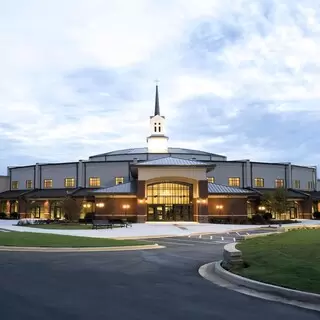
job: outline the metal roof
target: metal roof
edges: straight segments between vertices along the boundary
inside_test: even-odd
[[[136,192],[136,184],[135,180],[130,182],[116,185],[111,187],[98,189],[94,191],[91,192],[94,194],[100,194],[98,193],[107,194],[135,194]]]
[[[16,199],[29,193],[33,191],[33,190],[28,189],[26,190],[8,190],[1,193],[0,194],[0,199]]]
[[[232,187],[218,184],[212,183],[208,183],[208,193],[211,194],[251,194],[254,192],[238,187]]]
[[[300,199],[304,199],[308,198],[309,194],[302,191],[290,188],[289,187],[286,191],[287,198]],[[249,188],[252,190],[259,193],[260,195],[264,195],[266,193],[273,192],[277,189],[273,188]]]
[[[148,148],[146,147],[142,147],[144,148],[134,148],[119,150],[117,150],[105,153],[90,156],[90,158],[103,156],[122,155],[137,154],[141,154],[148,153]],[[168,154],[172,153],[173,154],[186,154],[203,155],[224,157],[225,159],[225,156],[208,152],[190,149],[180,148],[175,148],[169,147],[168,150]]]
[[[148,161],[143,161],[136,164],[134,165],[139,166],[206,166],[206,167],[210,165],[210,163],[206,163],[194,160],[183,159],[179,158],[171,157],[166,157],[162,158]]]

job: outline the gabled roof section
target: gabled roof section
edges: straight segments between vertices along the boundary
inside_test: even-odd
[[[162,158],[153,160],[145,161],[134,164],[136,166],[194,166],[207,167],[211,165],[210,163],[200,162],[200,161],[184,159],[172,157],[166,157]]]
[[[93,191],[92,192],[93,195],[104,194],[135,194],[137,190],[136,183],[135,181],[131,181],[131,182],[120,184],[110,187],[105,188],[101,188]]]
[[[238,187],[232,187],[218,184],[212,183],[208,183],[208,193],[211,194],[236,194],[251,195],[255,193],[255,192],[245,189]]]
[[[61,188],[57,189],[51,188],[53,189],[37,189],[25,195],[26,198],[34,199],[41,198],[60,198],[70,196],[72,196],[74,192],[75,192],[79,189],[73,188]]]
[[[33,190],[28,189],[26,190],[8,190],[1,193],[0,194],[0,199],[13,200],[28,194],[29,193],[33,191]]]
[[[292,199],[307,199],[309,196],[309,194],[305,192],[298,190],[290,188],[288,188],[287,190],[286,188],[287,198]],[[257,192],[258,194],[263,195],[266,193],[271,192],[273,192],[277,189],[273,188],[249,188],[253,191]]]

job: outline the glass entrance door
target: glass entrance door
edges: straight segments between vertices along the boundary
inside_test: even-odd
[[[148,221],[161,221],[165,220],[165,216],[164,212],[165,212],[164,206],[160,205],[149,205],[148,208]]]
[[[193,221],[193,208],[192,204],[193,192],[192,185],[187,183],[179,182],[165,182],[161,183],[156,183],[148,185],[147,188],[148,217],[147,216],[148,221]]]

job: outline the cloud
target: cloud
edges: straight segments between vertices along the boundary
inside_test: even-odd
[[[253,1],[249,0],[155,1],[144,0],[128,1],[83,0],[51,1],[30,0],[17,6],[15,2],[0,1],[0,18],[3,27],[0,31],[0,44],[5,49],[0,51],[1,80],[0,85],[0,173],[6,173],[6,166],[49,161],[69,161],[87,158],[91,155],[124,148],[145,146],[145,138],[148,134],[148,117],[153,111],[155,79],[160,78],[160,98],[161,112],[166,115],[170,145],[200,149],[225,155],[230,159],[249,159],[263,161],[288,161],[309,165],[320,164],[320,158],[314,150],[320,142],[317,129],[320,116],[319,99],[320,11],[315,0],[302,2],[267,0]]]

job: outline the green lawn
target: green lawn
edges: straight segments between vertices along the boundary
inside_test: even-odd
[[[92,224],[88,224],[70,223],[61,223],[59,224],[53,223],[51,224],[38,224],[40,225],[35,224],[23,225],[23,227],[27,227],[43,229],[52,229],[71,230],[79,230],[92,229]]]
[[[249,239],[237,245],[237,248],[242,251],[244,260],[249,266],[247,268],[231,270],[240,275],[260,281],[309,292],[320,293],[320,229],[316,230],[297,230],[288,232],[281,234]]]
[[[0,232],[0,246],[37,247],[105,247],[126,246],[143,245],[147,244],[146,242],[129,240],[120,240],[101,238],[93,238],[73,236],[46,234],[27,232]]]

